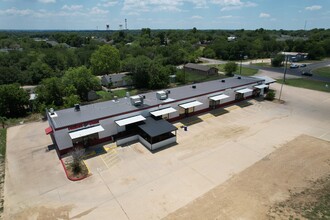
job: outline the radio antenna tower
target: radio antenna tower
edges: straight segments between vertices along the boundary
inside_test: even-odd
[[[127,25],[127,19],[125,17],[125,30],[128,30]]]

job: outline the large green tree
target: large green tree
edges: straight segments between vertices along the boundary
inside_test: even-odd
[[[158,89],[165,88],[168,84],[169,80],[169,76],[164,67],[157,63],[152,63],[154,64],[151,64],[148,71],[149,77],[149,88],[152,89]]]
[[[26,112],[26,107],[29,101],[29,96],[27,92],[24,89],[20,88],[19,84],[8,84],[6,85],[0,85],[0,116],[16,117],[23,116]]]
[[[278,67],[282,66],[282,65],[285,60],[285,56],[281,54],[277,54],[271,61],[271,65],[274,67]]]
[[[96,75],[101,75],[113,73],[118,72],[120,68],[120,60],[119,51],[115,48],[109,45],[104,45],[100,47],[92,54],[91,59],[91,64],[93,72]]]
[[[234,75],[233,74],[237,69],[237,64],[234,62],[229,62],[225,64],[224,68],[226,75],[230,76]]]
[[[62,78],[63,83],[65,87],[74,87],[76,90],[77,94],[80,98],[82,100],[87,100],[89,91],[97,89],[100,85],[99,81],[96,76],[92,74],[90,69],[89,69],[84,66],[79,66],[81,67],[71,68],[65,72],[64,76]]]
[[[38,100],[40,103],[44,103],[47,105],[53,104],[57,106],[59,106],[63,105],[64,87],[60,78],[52,77],[53,78],[49,78],[42,80],[41,84],[37,87],[36,93],[38,94]]]
[[[149,84],[150,76],[148,72],[149,71],[149,67],[151,63],[151,61],[148,57],[144,56],[139,56],[136,58],[134,58],[130,61],[132,65],[131,64],[132,76],[133,82],[137,88],[147,88]]]

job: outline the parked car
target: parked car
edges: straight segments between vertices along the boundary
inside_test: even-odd
[[[306,76],[312,76],[314,75],[310,72],[304,71],[301,73],[301,75]]]
[[[306,67],[308,65],[304,64],[301,64],[300,67]]]
[[[298,68],[300,67],[296,64],[292,64],[291,63],[290,68]]]

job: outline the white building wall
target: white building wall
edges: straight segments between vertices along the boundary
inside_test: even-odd
[[[152,150],[155,150],[160,148],[163,147],[167,146],[171,144],[176,143],[176,136],[171,138],[170,138],[160,142],[156,143],[152,145]]]
[[[197,97],[196,100],[204,104],[195,107],[195,111],[197,111],[205,109],[209,107],[209,103],[208,96],[199,96],[201,97]]]
[[[145,139],[138,135],[138,140],[145,146],[150,150],[153,150],[151,148],[151,144],[145,140]]]
[[[116,143],[118,145],[123,145],[127,143],[139,140],[140,135],[139,137],[139,135],[135,135],[125,138],[117,140]]]
[[[180,106],[178,105],[194,101],[198,101],[204,104],[195,107],[195,111],[199,111],[205,109],[209,107],[209,97],[217,95],[224,94],[228,95],[229,97],[220,101],[220,104],[224,104],[235,100],[236,91],[241,89],[248,88],[253,89],[256,84],[245,86],[240,87],[232,89],[228,89],[224,91],[212,93],[207,95],[189,99],[171,103],[169,104],[163,103],[155,107],[140,111],[141,112],[136,112],[123,115],[112,118],[101,120],[100,123],[105,130],[99,133],[99,138],[103,138],[117,134],[117,133],[125,131],[125,126],[119,127],[114,121],[134,116],[139,115],[139,114],[145,117],[149,117],[151,116],[150,112],[169,107],[176,109],[177,111],[169,114],[169,118],[175,118],[179,116]],[[244,97],[251,96],[253,92],[249,92],[244,95]]]

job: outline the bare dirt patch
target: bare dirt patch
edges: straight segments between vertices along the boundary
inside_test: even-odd
[[[56,208],[52,207],[39,206],[37,207],[25,209],[21,212],[17,213],[13,216],[13,219],[20,220],[24,220],[33,217],[33,219],[41,220],[48,219],[61,219],[66,220],[70,219],[69,214],[73,207],[72,205],[67,205],[65,206],[61,206]]]
[[[282,202],[277,203],[271,207],[268,214],[271,219],[330,219],[330,174],[329,176],[319,179],[311,184],[311,186],[298,193],[290,193],[290,198]]]
[[[312,202],[316,197],[311,197],[309,193],[302,193],[309,189],[316,191],[323,187],[314,184],[321,179],[327,178],[330,172],[330,143],[310,136],[302,135],[293,140],[244,171],[230,179],[225,183],[216,187],[199,198],[190,203],[167,216],[166,219],[264,219],[281,218],[288,219],[297,215],[289,214],[294,212],[296,209],[288,210],[284,215],[284,210],[275,209],[275,207],[282,207],[289,206],[295,198],[306,201],[310,198]]]

